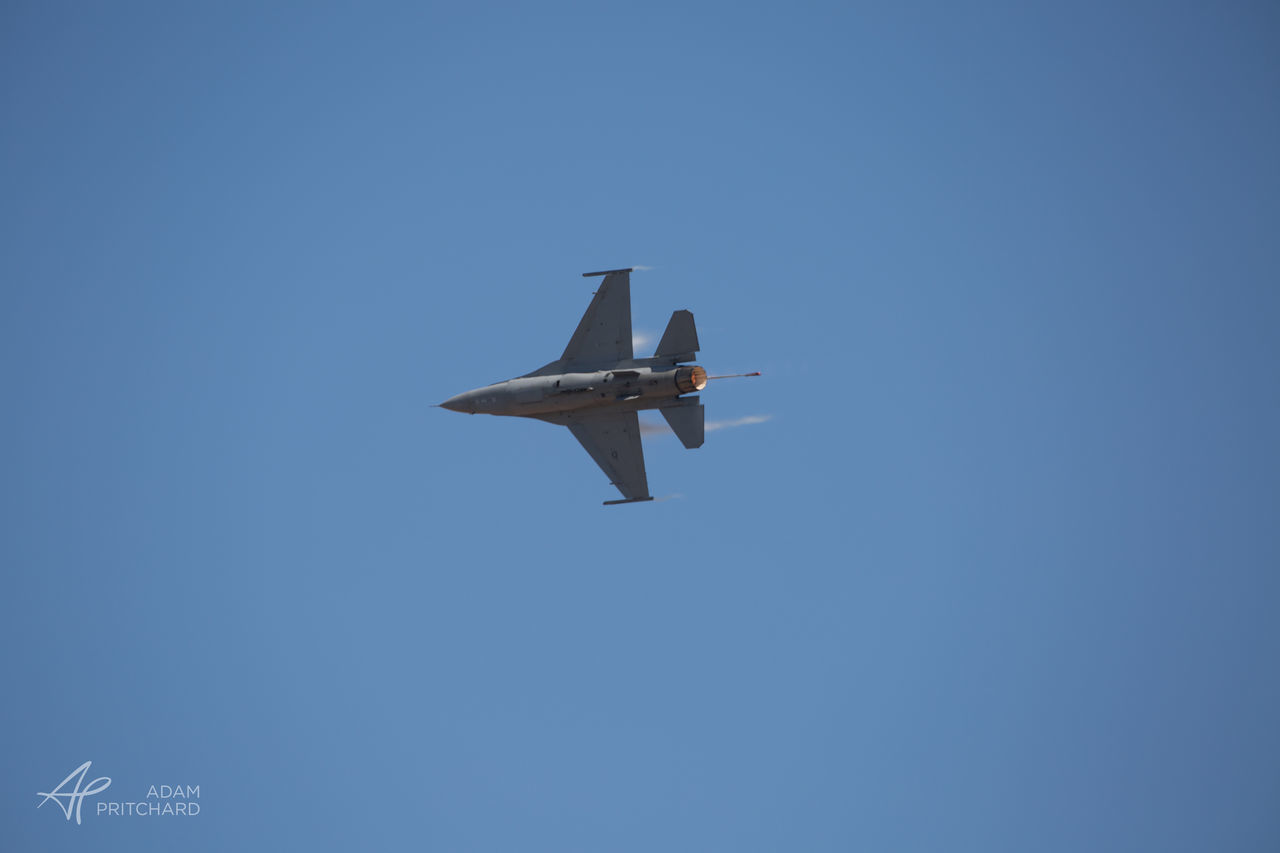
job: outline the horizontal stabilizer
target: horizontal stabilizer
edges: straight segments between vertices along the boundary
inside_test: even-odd
[[[678,310],[673,313],[655,352],[654,358],[677,362],[693,360],[700,347],[693,315],[689,310]]]
[[[607,275],[617,273],[630,273],[635,268],[621,268],[623,269],[607,270],[583,273],[582,277],[591,277]]]
[[[654,497],[644,497],[640,498],[624,499],[612,500],[603,502],[603,505],[607,506],[612,505],[617,505],[638,502],[644,502],[653,501]]]
[[[704,442],[704,407],[695,396],[682,399],[683,405],[664,407],[659,409],[673,431],[687,449],[699,448]]]

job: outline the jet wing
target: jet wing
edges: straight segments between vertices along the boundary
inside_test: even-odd
[[[637,412],[620,412],[561,416],[553,421],[567,426],[575,437],[624,496],[626,501],[608,501],[607,504],[650,500]]]
[[[584,367],[594,365],[612,364],[633,358],[631,307],[629,280],[630,268],[599,273],[587,273],[586,276],[604,275],[604,279],[578,325],[560,360],[567,365]]]

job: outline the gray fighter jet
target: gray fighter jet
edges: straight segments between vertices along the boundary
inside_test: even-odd
[[[709,378],[702,366],[681,364],[693,360],[699,346],[693,315],[689,310],[674,311],[652,358],[633,358],[629,275],[633,268],[584,273],[584,277],[605,276],[560,358],[523,376],[461,393],[439,405],[458,412],[527,417],[567,426],[624,497],[603,503],[610,505],[654,500],[649,494],[637,410],[658,409],[686,448],[699,448],[704,442],[704,409],[697,396],[683,396],[704,389]]]

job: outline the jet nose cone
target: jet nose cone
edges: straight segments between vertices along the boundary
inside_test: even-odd
[[[474,413],[473,399],[469,391],[452,397],[440,404],[442,408],[464,413]]]

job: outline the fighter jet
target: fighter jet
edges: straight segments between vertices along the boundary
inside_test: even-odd
[[[622,494],[623,499],[604,501],[605,506],[653,500],[648,487],[637,411],[657,408],[686,449],[700,448],[704,440],[704,408],[697,396],[685,396],[704,389],[709,379],[732,377],[708,377],[704,367],[688,364],[700,348],[692,312],[685,310],[674,311],[652,358],[634,358],[630,294],[630,268],[584,273],[584,277],[605,276],[560,358],[529,373],[453,396],[439,406],[458,412],[534,418],[567,427]],[[759,372],[735,376],[759,376]]]

